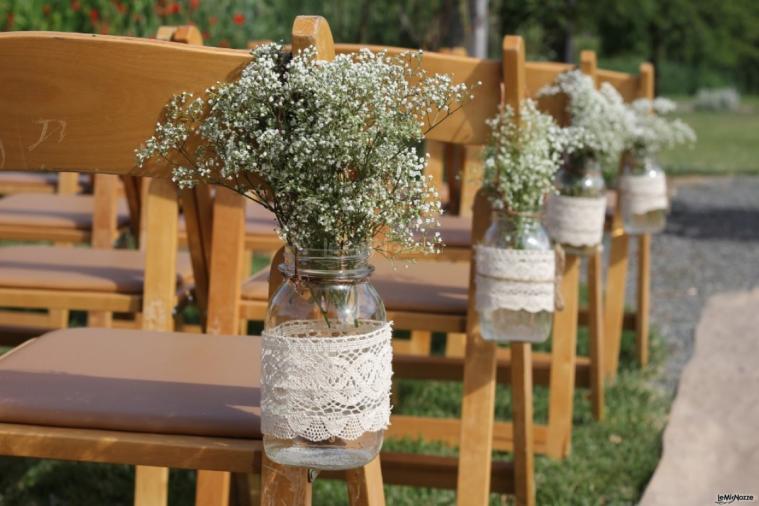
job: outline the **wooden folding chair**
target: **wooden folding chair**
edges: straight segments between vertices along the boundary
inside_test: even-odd
[[[567,255],[562,290],[567,308],[557,313],[555,320],[551,353],[538,352],[533,355],[536,383],[550,386],[550,400],[549,421],[545,437],[541,426],[537,432],[539,440],[536,444],[536,451],[556,457],[567,456],[569,446],[575,373],[578,385],[590,388],[592,410],[597,420],[603,417],[604,398],[602,352],[603,342],[601,287],[601,256],[599,251],[589,258],[589,310],[580,315],[589,328],[590,356],[576,356],[579,292],[579,257]],[[443,249],[442,260],[457,261],[471,257],[470,225],[463,231],[462,220],[471,215],[473,197],[481,184],[482,155],[480,146],[463,146],[463,155],[453,156],[453,168],[461,171],[461,196],[451,200],[460,202],[459,210],[462,214],[454,225],[443,231],[444,237],[454,238],[458,242]],[[540,90],[562,72],[572,69],[573,65],[544,62],[522,62],[520,67],[525,79],[525,97],[536,98]],[[398,352],[426,355],[430,353],[430,331],[413,327],[411,339],[398,346]],[[539,100],[541,107],[553,115],[559,122],[566,123],[566,103],[563,99],[546,97]],[[463,356],[464,342],[463,335],[454,330],[448,333],[446,345],[446,357],[455,358]],[[498,377],[507,382],[509,357],[507,350],[502,350],[500,366],[504,371]],[[505,90],[518,86],[514,81],[517,70],[503,75]],[[440,271],[456,273],[460,268],[446,264]],[[463,281],[451,275],[448,280],[456,280],[448,289],[459,286]],[[442,378],[450,379],[455,374],[453,369],[448,373],[439,372]],[[514,47],[520,47],[522,42],[506,37]],[[506,441],[496,442],[497,448],[509,448]],[[567,364],[575,364],[576,371],[568,371]],[[544,445],[540,441],[550,441],[554,443]],[[415,367],[412,360],[409,373]],[[457,361],[450,361],[451,368]],[[450,162],[451,157],[446,156],[446,161]],[[508,435],[508,426],[504,428]]]
[[[649,354],[650,271],[650,254],[651,234],[645,234],[638,236],[637,306],[634,312],[625,312],[626,279],[629,254],[629,237],[623,230],[619,198],[616,198],[613,213],[607,222],[611,237],[611,242],[606,286],[604,323],[606,336],[605,369],[608,376],[612,378],[617,374],[622,330],[635,330],[636,354],[639,363],[643,366],[647,365]],[[594,76],[597,84],[607,82],[614,86],[627,102],[640,98],[654,99],[654,67],[649,63],[641,63],[638,75],[600,69],[596,67],[595,53],[591,51],[583,51],[581,56],[588,74]]]
[[[134,148],[150,135],[158,115],[169,98],[178,91],[197,91],[234,76],[248,60],[246,53],[230,50],[199,48],[131,38],[36,32],[0,34],[0,61],[4,69],[0,102],[8,114],[0,118],[0,140],[17,133],[22,140],[31,134],[30,123],[42,114],[67,119],[71,132],[64,142],[44,146],[32,156],[16,147],[7,150],[3,168],[33,170],[47,165],[86,172],[105,171],[115,174],[153,177],[146,200],[146,271],[143,328],[151,332],[102,329],[74,329],[54,332],[29,342],[0,358],[0,388],[4,402],[0,412],[0,454],[138,465],[135,503],[154,505],[165,504],[167,475],[164,466],[199,469],[196,504],[227,505],[230,472],[263,472],[262,498],[265,504],[308,504],[308,483],[305,470],[285,469],[261,459],[256,362],[260,352],[258,339],[171,333],[177,279],[172,268],[177,254],[177,190],[169,181],[169,167],[156,163],[140,171],[134,167]],[[209,317],[212,329],[223,327],[230,297],[240,285],[223,278],[226,249],[211,245],[217,252],[210,292]],[[382,486],[377,462],[350,474],[353,504],[382,504]],[[293,48],[316,42],[321,52],[330,49],[320,42],[331,39],[326,22],[319,18],[299,18],[293,28]],[[240,203],[223,200],[232,193],[219,190],[214,212],[218,230],[224,230],[229,210]],[[139,102],[114,106],[123,89],[139,97]],[[36,101],[41,90],[53,90],[58,100]],[[102,142],[93,145],[93,135]]]

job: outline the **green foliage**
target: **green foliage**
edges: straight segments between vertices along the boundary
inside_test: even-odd
[[[747,92],[759,92],[759,3],[755,0],[733,0],[722,2],[711,0],[607,0],[600,4],[593,0],[490,0],[489,35],[491,57],[499,57],[502,35],[515,33],[525,36],[528,58],[543,60],[574,60],[580,49],[596,49],[604,59],[626,58],[636,63],[624,70],[635,70],[640,61],[649,60],[656,64],[660,93],[691,94],[703,87],[734,85]],[[318,14],[328,18],[336,41],[382,44],[435,50],[444,47],[465,46],[471,31],[468,0],[208,0],[0,0],[0,30],[52,30],[149,36],[162,24],[196,23],[200,28],[207,44],[245,48],[249,40],[288,40],[292,19],[299,14]]]

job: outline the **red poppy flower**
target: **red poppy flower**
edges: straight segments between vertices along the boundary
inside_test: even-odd
[[[70,5],[71,10],[75,12],[76,12],[80,11],[81,7],[80,2],[77,0],[71,0]]]
[[[172,15],[179,14],[181,10],[181,7],[179,3],[175,2],[169,4],[166,9],[167,14]]]
[[[99,21],[100,17],[98,10],[94,8],[90,10],[89,15],[90,19],[92,23],[96,23]]]
[[[200,0],[190,0],[190,8],[193,10],[197,9],[200,5]]]
[[[245,17],[241,12],[240,14],[239,12],[234,15],[233,20],[234,24],[238,25],[242,25],[245,21]]]

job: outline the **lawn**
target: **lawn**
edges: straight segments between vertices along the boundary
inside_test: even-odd
[[[607,389],[607,413],[603,423],[593,422],[586,390],[576,392],[572,456],[562,462],[540,457],[536,459],[537,504],[635,504],[659,460],[661,435],[671,400],[654,386],[662,359],[658,337],[653,336],[652,365],[643,372],[633,365],[633,335],[627,331],[624,336],[620,375],[615,383]],[[0,506],[95,505],[129,505],[132,501],[133,470],[129,467],[6,458],[0,458]],[[401,400],[395,408],[400,413],[440,416],[458,415],[461,385],[456,383],[403,381],[399,386]],[[454,492],[406,487],[387,486],[387,504],[407,506],[455,504]],[[344,483],[316,479],[314,505],[347,505]],[[194,480],[191,472],[173,471],[171,478],[171,505],[192,505]],[[456,450],[439,444],[404,440],[388,440],[385,448],[403,451],[422,451],[436,454],[455,455]],[[509,389],[499,387],[496,417],[506,419],[510,415]],[[547,389],[536,388],[535,414],[537,421],[544,421],[547,414]],[[579,351],[587,354],[587,335],[581,329]],[[492,495],[491,505],[509,504],[508,498]],[[509,455],[497,454],[495,458],[508,460]]]
[[[678,115],[694,128],[698,136],[698,141],[695,147],[691,148],[682,147],[662,154],[661,159],[668,173],[674,175],[697,174],[759,174],[759,97],[743,97],[740,110],[732,112],[692,111],[687,100],[678,100],[684,111]]]

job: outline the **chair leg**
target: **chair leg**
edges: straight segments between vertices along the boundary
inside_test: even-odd
[[[466,333],[447,333],[446,340],[445,357],[465,357],[466,341]]]
[[[261,506],[276,506],[280,505],[297,506],[311,506],[311,483],[308,478],[308,473],[307,469],[279,465],[268,459],[264,453],[262,457],[262,479]]]
[[[221,471],[204,471],[202,470],[197,472],[196,492],[195,501],[195,506],[229,506],[229,498],[231,475],[230,473]]]
[[[147,466],[136,466],[134,506],[166,506],[168,498],[168,486],[169,470],[166,468]]]
[[[457,484],[457,506],[484,506],[489,503],[492,450],[493,444],[496,373],[496,344],[484,341],[477,332],[468,336],[464,364],[463,394],[460,435],[459,462]]]
[[[69,317],[70,313],[68,309],[49,309],[48,314],[49,324],[51,328],[56,329],[60,329],[67,328],[69,323]]]
[[[547,455],[553,458],[563,458],[569,454],[571,439],[576,358],[576,349],[579,299],[579,257],[567,254],[561,286],[561,291],[564,301],[564,308],[554,314],[551,356],[551,366],[549,390],[549,409]]]
[[[261,475],[258,473],[234,473],[232,476],[233,487],[232,488],[233,498],[230,503],[231,506],[259,506],[261,503]]]
[[[622,232],[612,236],[610,250],[609,265],[607,275],[606,290],[604,304],[604,333],[606,342],[605,351],[605,368],[607,378],[613,379],[617,374],[623,326],[625,295],[625,290],[628,262],[628,236]]]
[[[352,506],[384,506],[385,502],[381,469],[379,455],[372,462],[361,468],[351,470],[347,472],[347,481],[349,504]]]
[[[604,412],[604,377],[603,350],[604,344],[603,331],[602,288],[601,249],[588,259],[589,314],[589,326],[588,324],[590,351],[590,388],[592,411],[595,420],[602,420]]]
[[[108,328],[112,327],[113,319],[113,313],[108,311],[88,311],[88,317],[87,326],[90,327]]]
[[[650,252],[651,234],[647,234],[639,236],[638,259],[637,307],[636,328],[636,356],[641,367],[647,366],[649,361],[649,322],[650,300]]]
[[[431,348],[431,337],[432,333],[428,331],[413,330],[411,334],[409,346],[409,353],[413,355],[418,355],[425,356],[430,354]]]
[[[513,452],[515,495],[517,506],[535,506],[534,457],[532,360],[530,343],[514,342],[511,346],[511,376],[514,448]]]

